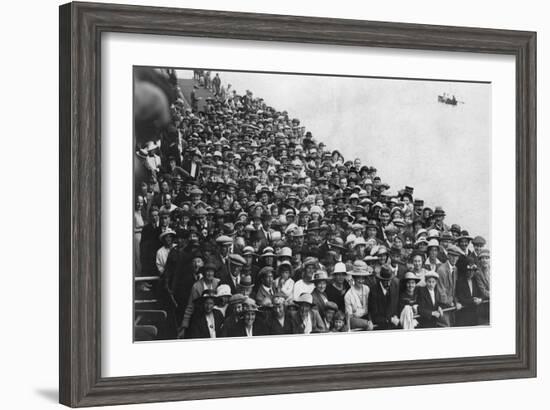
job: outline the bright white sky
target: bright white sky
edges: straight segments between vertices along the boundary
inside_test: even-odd
[[[360,78],[230,72],[219,72],[224,85],[230,84],[239,94],[248,89],[278,110],[287,110],[290,116],[299,118],[317,140],[325,142],[328,148],[340,150],[346,159],[360,158],[364,164],[375,166],[382,179],[391,185],[391,191],[397,191],[406,185],[414,187],[414,196],[423,199],[431,208],[439,204],[446,210],[448,223],[458,223],[474,236],[479,234],[490,240],[491,178],[491,84]],[[453,106],[437,103],[437,96],[444,92],[454,94],[463,104]],[[193,72],[180,70],[180,78],[190,78]]]

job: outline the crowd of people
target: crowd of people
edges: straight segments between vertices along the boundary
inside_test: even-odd
[[[382,180],[375,167],[357,158],[346,160],[338,150],[330,150],[285,111],[277,110],[248,90],[241,94],[222,85],[220,77],[196,69],[190,96],[185,96],[174,70],[142,69],[136,71],[134,89],[135,153],[134,267],[137,295],[150,294],[165,313],[163,331],[157,338],[206,338],[486,325],[489,321],[490,279],[490,252],[483,237],[473,237],[457,224],[447,224],[444,208],[433,207],[414,195],[412,185],[395,190]],[[147,335],[136,335],[137,340],[147,339]]]

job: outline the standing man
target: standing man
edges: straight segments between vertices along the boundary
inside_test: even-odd
[[[474,252],[470,255],[474,258],[475,263],[479,266],[480,264],[480,254],[485,246],[486,245],[486,241],[483,237],[479,236],[477,236],[472,240],[472,244],[474,248]]]
[[[241,272],[246,261],[241,255],[235,254],[229,254],[229,274],[221,277],[221,284],[229,285],[232,294],[238,293],[238,287],[240,283]]]
[[[199,149],[195,149],[192,154],[191,159],[187,159],[182,163],[182,167],[185,171],[189,173],[190,179],[197,180],[200,174],[201,168],[202,154]]]
[[[150,223],[145,225],[142,230],[142,236],[140,244],[140,250],[141,264],[142,268],[141,273],[146,276],[156,274],[156,255],[157,251],[162,245],[159,238],[162,231],[160,224],[159,209],[154,205],[150,210],[149,219]]]
[[[225,235],[220,235],[216,240],[217,247],[217,251],[214,257],[214,263],[216,267],[216,276],[219,278],[227,278],[231,269],[230,266],[230,259],[229,255],[232,253],[233,243],[233,238]]]
[[[478,254],[479,264],[479,269],[474,275],[474,280],[476,283],[482,298],[488,302],[486,302],[479,306],[478,313],[478,324],[483,325],[488,325],[490,322],[489,310],[490,290],[491,275],[490,270],[490,251],[487,249],[481,249]]]
[[[456,264],[459,258],[463,256],[462,250],[454,245],[450,245],[447,249],[448,261],[440,265],[437,271],[439,278],[437,285],[438,290],[441,295],[442,302],[450,307],[456,306],[456,310],[460,310],[463,306],[455,300],[457,273]],[[445,312],[439,319],[442,326],[454,326],[454,312]]]
[[[442,296],[437,285],[439,278],[438,272],[428,271],[425,278],[426,282],[426,286],[417,288],[417,298],[419,318],[419,327],[424,328],[432,328],[444,326],[441,321],[444,314],[443,309],[447,307],[443,301]]]
[[[190,97],[191,101],[191,107],[194,112],[197,112],[198,110],[198,102],[200,99],[201,98],[197,96],[196,91],[199,87],[197,85],[193,85],[193,89],[192,89]]]
[[[212,84],[214,88],[214,93],[217,97],[218,96],[220,92],[221,80],[219,76],[219,73],[216,73],[215,77],[212,80]]]

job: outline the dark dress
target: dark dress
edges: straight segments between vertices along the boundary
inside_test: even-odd
[[[231,314],[225,318],[221,328],[220,337],[230,337],[230,334],[233,334],[233,327],[234,327],[238,324],[240,320],[239,316],[235,314]]]
[[[401,291],[399,298],[398,307],[398,316],[400,316],[402,311],[405,306],[411,306],[411,307],[418,304],[417,299],[417,294],[418,292],[416,288],[415,289],[412,296],[410,295],[405,291]]]
[[[142,269],[142,276],[150,276],[158,275],[159,273],[156,267],[156,253],[162,245],[161,241],[159,239],[161,232],[161,226],[155,227],[151,224],[148,224],[143,227],[140,248],[140,253]]]
[[[289,314],[285,315],[284,324],[282,325],[274,315],[270,315],[266,320],[266,330],[269,335],[274,335],[293,334],[293,326],[292,328],[293,321]]]
[[[241,320],[232,326],[228,334],[229,337],[246,337],[247,335],[244,323],[245,322]],[[256,319],[254,322],[252,332],[252,336],[260,336],[267,335],[268,333],[263,321]]]
[[[344,281],[343,293],[338,289],[331,283],[327,284],[326,290],[325,292],[329,300],[337,304],[339,310],[343,312],[345,311],[345,307],[344,296],[347,291],[350,287],[349,283],[346,281]]]
[[[205,315],[201,308],[201,311],[194,314],[191,320],[190,328],[189,333],[189,338],[210,338],[210,334],[207,323]],[[223,315],[219,310],[214,309],[212,313],[214,317],[215,329],[216,336],[221,335],[221,327],[224,320]]]

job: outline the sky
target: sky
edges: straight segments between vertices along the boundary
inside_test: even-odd
[[[348,159],[360,158],[363,164],[376,167],[381,178],[391,186],[390,191],[395,192],[407,185],[414,187],[414,197],[423,199],[429,207],[442,206],[447,213],[446,222],[459,224],[473,236],[482,235],[490,242],[491,218],[491,85],[486,83],[471,83],[399,79],[365,78],[235,72],[219,72],[223,84],[230,84],[240,94],[248,90],[278,110],[286,110],[291,118],[297,117],[318,142],[323,141],[329,150],[338,149]],[[438,103],[437,96],[445,92],[455,95],[461,103],[455,106]],[[190,78],[193,72],[180,70],[177,74],[182,78]]]

